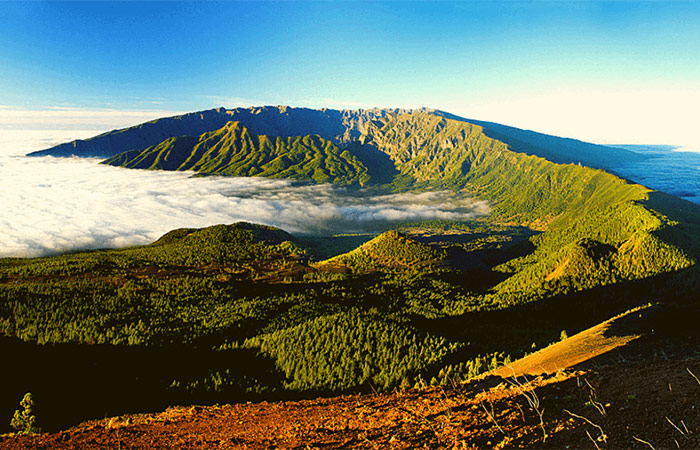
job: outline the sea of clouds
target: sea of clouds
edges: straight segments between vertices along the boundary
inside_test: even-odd
[[[203,227],[215,224],[247,221],[276,226],[292,233],[329,235],[340,233],[381,231],[395,223],[428,219],[463,220],[487,214],[491,210],[487,203],[449,192],[362,196],[351,195],[345,189],[327,185],[300,185],[291,181],[260,178],[212,177],[193,178],[192,173],[132,170],[102,165],[95,159],[41,157],[27,158],[26,153],[78,138],[85,138],[98,134],[96,126],[89,129],[11,130],[0,128],[0,185],[2,212],[0,216],[0,257],[38,256],[85,249],[112,248],[150,243],[168,231],[182,227]],[[631,150],[651,156],[613,169],[618,175],[700,204],[700,153],[667,146],[627,146]]]
[[[622,146],[645,156],[636,161],[626,163],[614,168],[614,172],[619,175],[651,188],[675,195],[689,201],[700,204],[700,146],[688,146],[684,147],[656,145],[645,146],[639,145]]]
[[[2,195],[2,213],[0,220],[0,257],[45,255],[85,249],[110,248],[151,243],[166,232],[179,227],[203,227],[215,224],[247,221],[275,226],[296,234],[330,234],[365,231],[378,231],[396,222],[436,219],[462,220],[489,213],[488,203],[448,192],[363,196],[350,195],[345,189],[327,185],[299,185],[290,181],[259,178],[211,177],[192,178],[192,173],[133,170],[101,165],[98,159],[41,157],[31,159],[24,154],[70,140],[96,135],[95,130],[0,130],[0,191]]]

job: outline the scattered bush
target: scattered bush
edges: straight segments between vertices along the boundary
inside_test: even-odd
[[[31,393],[26,393],[20,403],[22,410],[16,410],[10,424],[11,427],[21,434],[32,434],[40,432],[40,430],[36,425],[36,418],[33,414],[33,409],[34,403]]]

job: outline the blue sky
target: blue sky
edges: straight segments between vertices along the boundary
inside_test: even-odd
[[[87,111],[156,114],[252,104],[284,104],[315,107],[429,106],[462,115],[600,142],[676,143],[700,146],[694,110],[700,99],[700,2],[592,2],[443,2],[356,2],[254,2],[119,3],[41,2],[0,3],[0,107],[6,109],[0,120],[11,121],[23,114],[31,119],[46,120],[46,111],[66,112]]]

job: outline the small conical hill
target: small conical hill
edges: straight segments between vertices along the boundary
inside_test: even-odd
[[[335,257],[329,260],[319,263],[319,268],[338,266],[343,266],[356,273],[368,272],[378,270],[404,270],[414,268],[422,268],[436,264],[443,264],[448,254],[443,250],[434,248],[426,244],[421,243],[397,231],[391,230],[380,235],[350,252]]]

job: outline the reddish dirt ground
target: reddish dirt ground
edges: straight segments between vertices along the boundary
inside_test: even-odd
[[[59,449],[171,449],[419,449],[523,448],[700,448],[700,382],[693,375],[700,375],[700,362],[696,360],[659,360],[643,363],[619,363],[599,368],[595,371],[572,371],[515,380],[492,376],[449,388],[438,387],[375,395],[360,395],[292,402],[245,404],[205,407],[173,407],[156,414],[130,415],[88,422],[58,433],[27,436],[6,435],[0,439],[0,449],[54,448]]]

